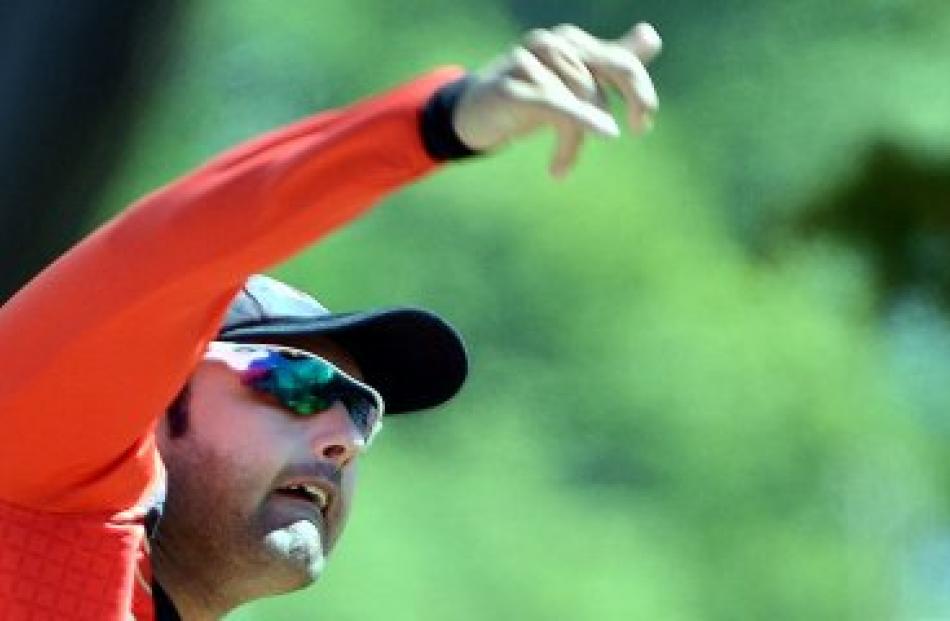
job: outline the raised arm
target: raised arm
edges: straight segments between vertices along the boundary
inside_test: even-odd
[[[4,358],[0,392],[0,499],[20,505],[59,511],[118,510],[135,504],[154,477],[157,459],[150,428],[185,381],[215,331],[230,300],[248,275],[277,263],[367,209],[376,199],[432,170],[437,164],[423,146],[419,122],[421,110],[435,90],[461,75],[457,68],[434,72],[389,93],[340,110],[321,114],[258,138],[223,155],[190,174],[144,198],[58,259],[0,309],[0,337]]]
[[[317,116],[247,143],[144,199],[67,253],[0,309],[0,341],[4,357],[0,387],[0,500],[55,511],[119,510],[136,502],[154,478],[157,456],[151,427],[186,379],[215,333],[231,298],[248,275],[276,263],[367,209],[376,199],[433,169],[438,159],[476,150],[491,150],[538,128],[553,127],[559,139],[550,170],[559,177],[573,166],[586,133],[615,136],[620,130],[609,112],[603,89],[613,87],[625,97],[633,130],[644,130],[658,102],[644,65],[660,48],[654,29],[641,23],[620,41],[602,41],[571,25],[532,32],[514,49],[465,82],[452,82],[462,74],[457,68],[434,72],[390,93],[341,110]]]

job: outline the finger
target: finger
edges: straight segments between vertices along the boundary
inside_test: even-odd
[[[562,127],[556,127],[557,133],[557,146],[549,168],[550,173],[556,178],[562,178],[566,176],[575,163],[579,152],[584,140],[584,133],[574,125],[570,125]]]
[[[524,48],[516,48],[513,54],[514,61],[519,70],[527,77],[525,81],[509,78],[502,85],[512,98],[533,110],[541,122],[556,123],[570,122],[581,125],[586,131],[591,131],[604,136],[614,137],[619,136],[620,130],[612,116],[607,112],[590,103],[577,98],[561,83],[559,79],[532,54]]]
[[[575,48],[562,38],[546,30],[538,29],[527,35],[527,48],[538,58],[541,63],[557,76],[566,87],[579,99],[588,103],[610,115],[606,96],[602,87],[579,57]],[[584,139],[584,132],[574,126],[565,126],[557,129],[557,147],[549,170],[554,177],[563,178],[573,166]]]
[[[570,89],[575,96],[586,101],[596,102],[600,95],[600,87],[589,70],[579,57],[575,49],[562,38],[549,31],[541,29],[537,29],[530,32],[525,38],[525,47],[537,57],[541,63],[561,79],[562,83]]]
[[[631,127],[636,130],[642,130],[647,126],[650,116],[657,110],[659,103],[651,78],[640,59],[629,49],[619,44],[601,41],[573,25],[564,25],[554,29],[579,49],[582,58],[598,80],[602,80],[619,91],[627,104]]]
[[[607,137],[616,137],[620,135],[620,130],[612,116],[595,106],[577,99],[573,95],[561,96],[552,96],[535,85],[518,80],[510,79],[505,81],[502,88],[509,96],[514,104],[520,107],[522,111],[518,116],[533,118],[533,125],[544,124],[556,126],[566,124],[575,124],[583,130]]]
[[[618,46],[603,52],[590,62],[595,75],[617,89],[621,94],[628,108],[628,116],[632,127],[637,130],[643,129],[649,118],[658,110],[659,100],[651,78],[640,60],[631,52]]]
[[[623,46],[635,54],[645,64],[650,62],[660,53],[662,46],[662,41],[660,35],[652,25],[646,22],[638,22],[622,37],[612,44]],[[601,40],[573,24],[562,24],[552,29],[554,33],[565,37],[573,41],[580,43],[583,48],[591,48],[611,44],[611,42]]]
[[[662,41],[657,31],[651,24],[644,22],[640,22],[631,28],[631,30],[618,41],[619,44],[634,53],[644,65],[649,64],[660,52],[662,48]]]

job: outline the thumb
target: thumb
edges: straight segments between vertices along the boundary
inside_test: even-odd
[[[634,53],[640,60],[643,64],[647,64],[653,60],[659,53],[662,47],[662,41],[656,30],[651,24],[644,22],[640,22],[631,28],[618,42],[623,47]]]

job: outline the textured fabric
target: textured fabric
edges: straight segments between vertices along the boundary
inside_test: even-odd
[[[327,112],[257,138],[217,158],[191,174],[147,196],[57,260],[0,309],[0,341],[4,344],[0,379],[0,620],[70,619],[127,620],[130,616],[137,561],[148,565],[140,514],[129,509],[141,506],[162,473],[152,428],[215,336],[228,304],[247,277],[288,257],[364,211],[380,197],[432,170],[437,165],[420,142],[419,113],[434,91],[463,72],[452,68],[432,73],[384,95],[335,111]],[[147,583],[135,606],[147,600]]]
[[[0,502],[0,619],[7,621],[35,621],[59,619],[98,621],[105,619],[128,619],[131,602],[131,586],[138,551],[143,535],[139,516],[131,513],[127,515],[89,514],[83,515],[53,514],[16,507]]]

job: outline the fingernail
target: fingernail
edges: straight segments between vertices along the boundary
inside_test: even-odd
[[[602,133],[607,136],[614,137],[619,137],[621,132],[619,127],[614,118],[608,114],[599,110],[592,116],[592,120],[596,128]]]
[[[642,22],[635,25],[624,39],[627,45],[645,64],[654,59],[660,52],[662,48],[662,40],[654,27],[650,23]]]
[[[654,112],[659,109],[659,101],[658,96],[655,90],[652,86],[646,91],[644,99],[644,103],[648,109]]]

